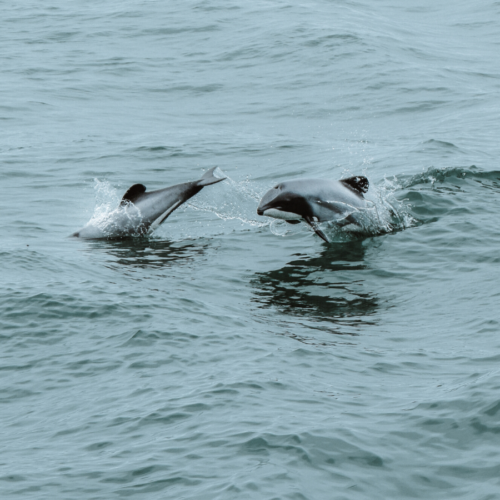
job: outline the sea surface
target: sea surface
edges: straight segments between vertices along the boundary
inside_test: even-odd
[[[49,1],[7,0],[0,4],[0,499],[35,500],[74,499],[276,500],[499,499],[500,487],[500,1],[289,0]],[[354,175],[368,176],[370,208],[361,230],[323,225],[333,242],[327,245],[304,224],[292,226],[256,214],[259,198],[279,181],[303,177],[337,179]],[[130,185],[141,182],[150,190],[197,179],[213,166],[225,181],[206,188],[179,209],[151,236],[118,240],[85,240],[69,236],[90,221],[109,215]]]

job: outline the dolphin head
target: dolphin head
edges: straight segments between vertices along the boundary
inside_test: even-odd
[[[266,193],[261,200],[257,209],[257,214],[288,220],[298,220],[304,217],[312,216],[312,211],[310,205],[304,196],[298,194],[285,182],[276,185]]]

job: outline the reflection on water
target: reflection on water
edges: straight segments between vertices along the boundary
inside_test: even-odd
[[[188,263],[193,261],[197,257],[203,255],[208,247],[208,243],[203,244],[198,241],[194,243],[174,242],[162,240],[143,238],[133,238],[135,239],[112,240],[94,240],[88,243],[87,251],[99,251],[111,257],[108,267],[115,268],[125,266],[131,268],[138,268],[142,269],[151,268],[155,268],[159,269]]]
[[[310,320],[356,326],[374,323],[365,317],[375,314],[378,307],[378,300],[376,295],[364,287],[364,278],[367,267],[365,260],[366,244],[360,241],[355,241],[346,244],[331,246],[326,249],[318,256],[310,258],[304,257],[290,262],[281,269],[256,274],[252,282],[254,289],[253,301],[258,303],[261,308],[272,307],[287,315],[298,316]],[[334,327],[328,329],[335,333],[349,333]],[[319,330],[324,330],[323,325]]]

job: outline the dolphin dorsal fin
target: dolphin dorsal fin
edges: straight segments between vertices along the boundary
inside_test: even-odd
[[[341,179],[340,182],[360,194],[366,193],[369,188],[369,182],[367,178],[363,176],[355,176],[345,179]]]
[[[124,195],[121,201],[121,205],[123,205],[127,202],[135,203],[134,202],[135,200],[146,191],[146,187],[144,185],[140,184],[135,184],[128,189]]]

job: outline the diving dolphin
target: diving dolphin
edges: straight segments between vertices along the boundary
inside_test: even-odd
[[[220,182],[226,178],[218,178],[213,175],[215,167],[206,172],[200,180],[176,185],[162,189],[146,193],[146,187],[141,184],[136,184],[130,187],[122,198],[120,205],[103,220],[95,223],[91,221],[84,227],[71,236],[93,239],[104,238],[114,238],[150,234],[177,208],[199,192],[203,187]]]
[[[356,218],[352,215],[359,210],[367,207],[367,202],[362,195],[368,191],[369,185],[368,179],[362,175],[336,181],[319,179],[300,179],[281,182],[265,194],[261,200],[257,211],[258,215],[262,215],[282,219],[291,224],[296,224],[303,220],[312,227],[318,236],[328,243],[329,241],[325,234],[317,227],[316,222],[335,221],[340,225],[344,225],[352,223],[356,224]]]

